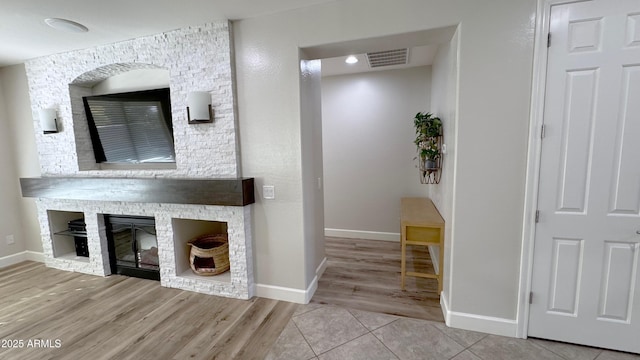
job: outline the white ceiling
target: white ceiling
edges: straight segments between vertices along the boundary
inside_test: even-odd
[[[456,30],[455,25],[433,29],[399,34],[395,34],[378,37],[353,40],[304,48],[304,54],[306,59],[322,59],[322,76],[328,76],[371,71],[386,70],[419,66],[431,65],[436,54],[439,44],[449,42]],[[387,66],[371,69],[369,65],[365,53],[409,48],[409,62],[405,65]],[[356,55],[359,59],[358,63],[350,65],[345,63],[347,55]]]
[[[408,63],[404,65],[396,65],[373,68],[370,67],[365,53],[361,54],[354,54],[359,61],[354,64],[347,64],[345,61],[347,56],[334,57],[322,59],[321,68],[322,76],[329,76],[340,75],[373,71],[379,71],[414,67],[421,66],[431,65],[437,52],[438,44],[419,46],[409,48],[409,56]]]
[[[249,18],[337,0],[104,0],[100,1],[82,0],[0,0],[0,66],[22,63],[27,59],[131,39],[137,37],[155,34],[188,26],[203,24],[214,20],[227,19],[233,20]],[[90,28],[88,33],[68,33],[48,27],[44,22],[44,18],[65,18],[82,24]]]

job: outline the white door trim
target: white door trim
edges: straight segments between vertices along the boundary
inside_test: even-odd
[[[537,206],[537,197],[539,189],[540,160],[542,140],[541,133],[543,121],[548,52],[547,43],[547,35],[549,31],[549,20],[551,7],[555,5],[590,1],[592,0],[538,0],[534,42],[534,47],[532,81],[530,119],[525,192],[520,273],[518,297],[517,322],[516,337],[526,338],[528,333],[529,305],[529,294],[531,290],[531,283],[533,272],[533,249],[535,237],[535,217]]]

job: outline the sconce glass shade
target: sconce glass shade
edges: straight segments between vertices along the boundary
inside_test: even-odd
[[[47,134],[52,133],[58,133],[57,120],[57,114],[56,109],[40,109],[39,114],[40,122],[43,133]]]
[[[207,92],[190,92],[187,96],[187,105],[188,121],[190,124],[201,123],[209,123],[213,122],[213,111],[211,105],[211,95]]]

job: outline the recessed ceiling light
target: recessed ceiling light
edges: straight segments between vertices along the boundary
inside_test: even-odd
[[[345,61],[348,64],[354,64],[358,62],[357,56],[351,55],[347,57]]]
[[[58,18],[48,18],[44,20],[46,24],[55,29],[64,31],[69,32],[81,33],[82,32],[88,32],[88,28],[81,24],[70,20]]]

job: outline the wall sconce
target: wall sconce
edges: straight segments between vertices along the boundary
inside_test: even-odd
[[[187,96],[187,105],[188,122],[189,124],[208,123],[212,123],[214,118],[214,113],[211,104],[211,97],[209,92],[203,92],[200,91],[196,92],[190,92]]]
[[[56,133],[58,132],[57,121],[57,114],[56,109],[48,109],[40,109],[39,112],[40,123],[44,134]]]

